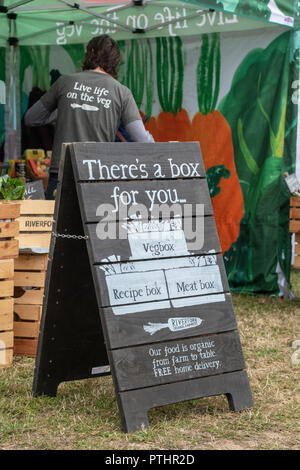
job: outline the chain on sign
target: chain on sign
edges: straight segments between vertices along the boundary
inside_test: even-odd
[[[52,236],[56,237],[57,238],[77,239],[82,239],[87,240],[89,237],[87,235],[83,235],[65,234],[59,234],[55,232],[52,232]]]

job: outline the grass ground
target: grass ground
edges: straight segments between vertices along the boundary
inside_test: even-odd
[[[72,450],[104,449],[121,450],[157,449],[169,450],[299,450],[300,446],[300,365],[292,363],[292,342],[300,339],[300,303],[289,301],[279,301],[263,296],[234,295],[233,300],[254,401],[254,407],[237,413],[230,412],[225,396],[210,397],[162,407],[151,410],[148,415],[150,426],[147,430],[126,434],[121,431],[119,415],[111,377],[98,378],[60,384],[56,398],[44,397],[32,398],[31,392],[34,366],[34,359],[26,357],[15,357],[13,366],[0,370],[0,449],[5,450]],[[292,271],[293,292],[300,297],[300,271]]]

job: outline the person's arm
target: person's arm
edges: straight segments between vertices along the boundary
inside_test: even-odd
[[[52,112],[47,109],[40,100],[31,107],[26,111],[24,118],[24,122],[26,126],[34,127],[49,124],[55,121],[57,116],[57,110],[52,111]]]
[[[124,99],[122,109],[121,121],[126,131],[130,136],[133,141],[137,142],[141,142],[150,143],[155,142],[153,136],[146,130],[143,122],[141,118],[139,110],[132,94],[129,88],[124,87]]]
[[[125,126],[124,126],[126,131],[127,131],[133,141],[138,142],[155,142],[153,137],[145,128],[143,123],[140,119],[131,122]]]

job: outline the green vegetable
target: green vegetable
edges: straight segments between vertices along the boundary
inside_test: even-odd
[[[278,36],[264,49],[256,49],[248,53],[235,72],[230,91],[218,107],[231,126],[235,157],[235,163],[244,198],[244,216],[240,226],[240,234],[237,240],[224,255],[224,259],[231,289],[236,291],[278,293],[278,281],[276,270],[279,263],[286,278],[289,282],[290,270],[290,239],[288,217],[289,219],[289,193],[285,191],[283,175],[294,163],[286,138],[286,133],[288,114],[290,79],[289,75],[290,45],[290,32]]]
[[[4,176],[6,177],[0,177],[0,199],[11,200],[20,200],[24,199],[25,190],[25,186],[23,182],[15,178],[12,178],[8,176]]]

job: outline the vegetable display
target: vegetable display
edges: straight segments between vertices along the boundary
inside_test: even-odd
[[[0,199],[11,200],[19,200],[24,199],[25,189],[25,187],[22,181],[21,181],[16,178],[12,178],[7,175],[0,177]]]

